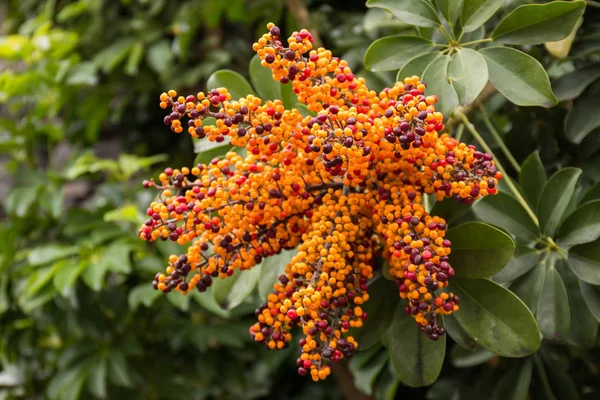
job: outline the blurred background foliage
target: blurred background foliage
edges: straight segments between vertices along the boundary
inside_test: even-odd
[[[0,399],[76,399],[80,398],[141,399],[361,398],[392,398],[407,395],[431,399],[477,398],[489,388],[497,398],[511,398],[511,389],[536,366],[531,388],[535,398],[598,398],[598,336],[586,347],[545,342],[539,354],[517,365],[477,347],[471,352],[449,340],[447,357],[439,381],[430,388],[411,389],[400,385],[378,345],[335,373],[336,377],[317,385],[295,374],[295,349],[270,353],[252,343],[247,332],[260,299],[254,294],[232,309],[223,309],[209,296],[158,296],[149,283],[173,249],[170,243],[147,244],[137,239],[137,227],[145,220],[142,211],[154,193],[142,190],[141,180],[168,166],[190,165],[195,156],[191,139],[186,135],[174,136],[164,127],[157,96],[167,88],[189,93],[203,90],[212,72],[227,67],[247,77],[252,44],[270,20],[288,33],[303,26],[315,31],[320,41],[343,58],[376,90],[394,84],[397,71],[371,72],[363,67],[364,53],[375,39],[396,34],[417,35],[417,28],[400,21],[381,8],[366,8],[364,1],[270,0],[7,0],[0,3],[0,335]],[[565,138],[564,120],[570,112],[575,122],[600,111],[600,11],[589,6],[567,49],[546,44],[519,47],[542,63],[550,77],[560,105],[552,108],[516,106],[494,91],[485,100],[485,113],[475,112],[469,117],[495,151],[492,128],[497,130],[520,165],[532,151],[538,150],[547,176],[566,165],[582,167],[584,191],[600,178],[600,123],[578,144]],[[518,5],[543,2],[509,0],[491,21],[492,25]],[[450,120],[449,128],[467,142],[474,141],[469,132]],[[500,151],[495,154],[514,172]]]

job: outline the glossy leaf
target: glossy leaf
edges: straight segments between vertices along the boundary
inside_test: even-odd
[[[469,336],[460,325],[453,314],[444,316],[444,327],[447,333],[450,337],[454,341],[460,346],[466,349],[473,351],[481,348],[474,339]]]
[[[521,106],[536,106],[550,107],[556,104],[557,100],[552,92],[548,76],[542,65],[534,58],[518,50],[506,47],[490,47],[479,51],[484,57],[488,67],[490,80],[497,90],[510,101]]]
[[[488,20],[500,7],[504,2],[504,0],[464,0],[461,17],[461,21],[465,32],[470,32],[475,30]]]
[[[545,235],[552,236],[558,226],[569,203],[577,181],[582,171],[576,168],[564,168],[553,175],[545,186],[540,199],[537,211],[541,232]]]
[[[440,22],[436,12],[432,5],[426,0],[368,0],[366,6],[370,8],[374,7],[386,9],[401,21],[407,24],[422,27],[434,27],[439,26]]]
[[[595,184],[589,189],[588,190],[582,198],[580,204],[582,205],[595,200],[600,200],[600,181]]]
[[[461,13],[463,5],[463,0],[435,0],[437,7],[447,21],[451,23],[454,23]]]
[[[593,64],[565,74],[556,79],[553,83],[552,86],[554,93],[559,101],[570,100],[580,96],[589,85],[600,78],[600,64]]]
[[[482,56],[475,50],[467,48],[463,48],[454,55],[448,67],[448,75],[457,94],[461,105],[466,106],[472,103],[483,89],[488,81],[488,71],[486,62]]]
[[[563,281],[560,275],[554,266],[553,262],[550,262],[548,270],[546,272],[537,308],[536,315],[540,330],[546,339],[555,340],[564,339],[569,331],[570,323],[570,315],[568,299],[566,289]]]
[[[268,257],[262,261],[261,274],[260,278],[258,282],[258,286],[260,297],[264,300],[266,300],[267,296],[274,291],[273,285],[277,282],[280,275],[284,274],[286,266],[297,253],[297,250],[283,250],[281,253]]]
[[[558,237],[560,246],[568,247],[578,244],[587,243],[595,240],[600,237],[600,200],[596,200],[588,203],[577,209],[570,215],[567,218],[561,225]]]
[[[496,356],[496,355],[488,350],[479,347],[474,350],[470,350],[459,346],[455,346],[450,352],[450,358],[452,366],[458,368],[468,368],[473,367],[480,365],[489,361]]]
[[[212,294],[214,298],[218,305],[224,309],[228,309],[228,297],[231,290],[233,286],[236,282],[242,276],[242,270],[236,269],[233,275],[224,279],[220,278],[213,279],[212,288]]]
[[[83,271],[85,267],[85,264],[72,262],[71,260],[61,260],[58,269],[53,278],[53,284],[56,289],[65,297],[73,287],[76,281],[79,276]]]
[[[430,340],[419,328],[412,317],[405,313],[404,307],[400,306],[396,308],[389,331],[390,337],[389,348],[392,364],[401,381],[408,386],[415,387],[426,386],[435,382],[440,372],[444,360],[446,343],[446,335],[442,336],[436,341]]]
[[[133,288],[129,293],[128,299],[128,303],[129,309],[133,311],[137,310],[140,304],[142,304],[146,307],[151,307],[155,300],[161,296],[161,292],[153,288],[149,283],[143,283]]]
[[[495,41],[512,44],[537,44],[548,42],[558,41],[568,36],[572,31],[578,20],[584,12],[586,5],[585,1],[555,1],[545,4],[533,4],[523,5],[515,9],[500,22],[494,31],[491,36]]]
[[[524,245],[517,245],[514,256],[509,261],[505,268],[504,268],[493,276],[493,281],[500,283],[507,283],[513,281],[526,273],[540,262],[541,252]]]
[[[591,312],[595,317],[598,322],[600,322],[600,286],[593,285],[580,280],[579,282],[582,295],[588,307]]]
[[[451,58],[447,55],[439,55],[427,68],[424,72],[423,77],[423,81],[427,82],[427,86],[426,93],[431,94],[437,94],[439,103],[438,101],[437,107],[438,111],[442,112],[447,119],[455,108],[459,105],[458,96],[452,84],[448,78],[448,69]]]
[[[482,279],[474,280],[454,278],[449,289],[461,298],[460,310],[454,315],[462,328],[483,347],[499,355],[507,357],[522,357],[533,353],[539,348],[540,342],[538,326],[532,314],[524,303],[516,296],[508,290],[488,280]]]
[[[538,263],[528,272],[513,282],[510,286],[510,290],[524,302],[532,312],[536,313],[539,298],[544,280],[546,268],[545,263],[541,264]]]
[[[600,126],[600,115],[597,111],[600,107],[600,95],[593,96],[593,95],[579,101],[568,114],[565,120],[565,136],[572,142],[578,144],[591,132]]]
[[[383,71],[399,69],[415,58],[425,53],[432,52],[435,48],[432,42],[426,39],[416,36],[401,36],[391,36],[382,38],[375,41],[370,45],[365,54],[364,63],[365,67],[372,71]]]
[[[543,165],[539,156],[539,152],[535,151],[524,161],[521,167],[521,171],[519,177],[519,183],[526,198],[534,211],[536,210],[544,187],[547,182],[547,176]]]
[[[462,278],[476,279],[489,277],[503,269],[514,254],[515,245],[512,239],[506,234],[500,230],[489,225],[479,222],[469,222],[458,226],[448,230],[445,237],[452,242],[452,251],[449,256],[450,262],[454,267],[456,276]]]
[[[568,260],[573,271],[581,280],[594,285],[600,285],[600,243],[596,242],[592,242],[575,246],[569,250]]]
[[[297,98],[293,91],[292,84],[282,84],[274,80],[270,68],[262,66],[260,58],[256,54],[250,62],[249,69],[249,74],[252,85],[260,97],[263,101],[280,99],[283,103],[286,109],[292,109],[297,102]]]
[[[404,65],[399,71],[396,78],[397,82],[403,82],[405,78],[414,76],[423,77],[424,72],[433,61],[438,57],[439,53],[437,52],[429,52],[413,59]]]
[[[251,94],[256,95],[251,86],[243,76],[236,72],[229,70],[220,70],[213,73],[207,80],[207,86],[209,89],[213,89],[221,87],[227,88],[232,97],[233,101]]]
[[[368,319],[364,322],[362,327],[352,334],[360,344],[360,350],[367,349],[375,345],[391,324],[394,311],[398,306],[399,302],[398,290],[395,284],[384,278],[380,278],[369,285],[368,290],[369,296],[369,300],[364,304],[363,309],[368,315]]]
[[[455,199],[451,198],[446,198],[441,201],[436,201],[433,206],[431,210],[430,214],[444,218],[447,224],[449,224],[466,214],[473,206],[470,204],[458,203]]]
[[[531,241],[538,237],[540,233],[539,229],[529,215],[523,208],[519,202],[507,193],[501,191],[493,196],[489,196],[477,202],[473,207],[475,214],[484,221],[502,228],[519,238]]]
[[[518,367],[509,369],[500,379],[496,388],[495,387],[494,399],[527,400],[529,393],[533,367],[532,368],[533,363],[531,358],[527,358],[520,363]]]
[[[354,381],[356,388],[367,395],[371,395],[373,391],[373,386],[378,375],[386,365],[390,355],[385,351],[379,351],[378,353],[359,368],[355,370],[354,377]]]
[[[226,300],[223,304],[223,308],[227,309],[231,309],[236,307],[242,303],[253,291],[255,289],[261,275],[261,265],[257,265],[248,271],[242,271],[239,277],[232,286]]]

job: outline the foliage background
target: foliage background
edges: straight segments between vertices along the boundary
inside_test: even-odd
[[[248,76],[252,42],[272,20],[287,33],[304,26],[317,32],[321,42],[346,59],[376,90],[394,83],[397,71],[372,72],[363,67],[364,54],[374,40],[388,35],[415,33],[414,27],[397,20],[381,9],[366,8],[364,1],[188,0],[173,2],[165,0],[10,0],[0,3],[0,287],[0,398],[27,399],[125,398],[129,399],[226,398],[392,398],[407,395],[430,399],[478,397],[482,392],[505,398],[524,373],[520,368],[535,368],[530,393],[536,398],[597,398],[599,389],[597,321],[589,325],[588,344],[544,341],[539,357],[521,361],[501,358],[475,345],[472,352],[448,340],[448,352],[439,381],[431,387],[414,389],[401,385],[377,346],[335,372],[336,378],[316,385],[296,375],[294,350],[273,353],[251,343],[247,330],[260,297],[256,292],[232,309],[223,309],[211,296],[159,296],[149,284],[173,248],[165,242],[150,246],[137,239],[136,232],[152,194],[141,189],[141,180],[168,166],[190,165],[196,156],[188,135],[174,136],[164,127],[156,96],[168,88],[189,93],[205,89],[207,79],[218,69],[227,68]],[[519,48],[540,61],[550,76],[559,104],[551,108],[516,106],[497,93],[485,94],[485,113],[473,112],[469,117],[514,178],[519,176],[494,140],[491,127],[497,130],[519,166],[537,149],[547,176],[568,165],[583,168],[577,202],[600,177],[600,102],[600,24],[600,11],[588,6],[568,58],[556,57],[556,51],[543,45],[524,45]],[[591,133],[577,144],[565,136],[564,122],[570,112],[572,121],[591,121]],[[518,5],[543,2],[508,0],[489,22],[493,25]],[[466,142],[476,142],[469,132],[450,122],[450,128]],[[215,155],[198,146],[199,158]],[[587,199],[599,198],[600,191],[596,185]],[[464,221],[478,218],[468,211]]]

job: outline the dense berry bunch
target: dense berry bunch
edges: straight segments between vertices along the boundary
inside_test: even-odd
[[[408,300],[406,311],[433,341],[445,332],[438,324],[438,317],[458,310],[459,297],[442,290],[455,273],[448,260],[452,243],[445,238],[446,226],[444,219],[429,215],[423,205],[423,195],[434,195],[439,200],[449,196],[466,204],[494,192],[501,175],[489,154],[483,154],[443,133],[443,116],[435,110],[436,95],[425,96],[425,84],[412,76],[377,94],[366,87],[364,79],[355,77],[346,63],[324,49],[312,49],[313,38],[306,29],[292,34],[286,48],[279,39],[280,29],[270,24],[268,32],[253,45],[264,66],[271,68],[274,80],[293,85],[293,91],[314,115],[304,117],[297,109],[286,110],[280,100],[263,102],[252,95],[235,101],[224,87],[184,97],[171,90],[161,95],[161,107],[171,111],[164,121],[177,134],[186,127],[190,135],[247,149],[246,157],[230,151],[224,158],[190,168],[166,169],[158,181],[145,181],[145,186],[160,189],[158,199],[146,210],[149,218],[139,231],[142,240],[171,240],[181,245],[192,243],[184,256],[171,255],[166,272],[157,274],[153,287],[164,292],[206,291],[214,279],[230,277],[236,269],[247,270],[285,249],[299,248],[297,254],[286,267],[265,304],[256,311],[258,321],[249,329],[253,339],[272,349],[287,348],[294,325],[303,330],[298,370],[301,375],[310,374],[313,380],[325,379],[330,373],[330,364],[351,356],[359,344],[347,333],[352,328],[360,328],[367,316],[360,306],[369,299],[368,283],[373,277],[376,257],[386,258],[402,298]],[[216,118],[215,125],[206,124],[205,117]]]

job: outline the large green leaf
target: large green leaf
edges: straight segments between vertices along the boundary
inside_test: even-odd
[[[594,347],[595,342],[598,330],[598,322],[593,314],[588,307],[580,286],[578,277],[572,272],[566,260],[559,260],[557,263],[557,268],[563,280],[567,291],[571,320],[569,331],[567,336],[568,340],[583,348],[590,348]]]
[[[446,118],[455,110],[459,103],[458,96],[452,84],[448,78],[448,69],[451,58],[449,55],[440,55],[424,70],[423,79],[427,84],[427,93],[437,95],[439,100],[437,107],[438,111],[442,112]]]
[[[445,335],[440,337],[437,341],[433,341],[422,333],[412,317],[406,314],[404,308],[401,304],[396,309],[389,331],[390,340],[389,348],[392,364],[401,381],[405,384],[412,387],[418,387],[430,385],[437,379],[444,361],[446,341]]]
[[[578,245],[570,249],[568,259],[573,272],[583,281],[596,285],[600,285],[600,242],[595,242]]]
[[[78,246],[59,244],[54,243],[35,247],[29,252],[27,259],[28,263],[33,266],[37,266],[49,263],[76,254],[80,250]]]
[[[512,239],[506,234],[500,230],[489,225],[479,222],[469,222],[458,226],[448,230],[446,236],[452,243],[452,251],[449,257],[451,263],[454,267],[455,271],[457,277],[473,279],[490,277],[504,268],[513,255],[515,249],[515,245]]]
[[[371,357],[363,364],[358,367],[353,368],[353,364],[357,358],[353,357],[349,364],[349,368],[353,373],[355,386],[364,394],[371,395],[373,391],[373,386],[378,375],[387,364],[390,355],[385,351],[378,351],[375,355]]]
[[[108,360],[108,374],[110,381],[116,385],[121,386],[128,387],[132,386],[132,379],[130,373],[130,368],[129,368],[125,357],[122,352],[115,351],[111,351]]]
[[[432,42],[421,37],[400,35],[398,36],[391,36],[382,38],[375,41],[369,46],[365,54],[364,63],[365,67],[372,71],[382,71],[399,69],[415,58],[429,52],[433,51],[435,48]]]
[[[436,12],[432,5],[426,0],[368,0],[366,4],[367,7],[374,7],[386,9],[402,22],[411,25],[423,27],[435,27],[441,24]]]
[[[463,48],[454,55],[448,67],[448,75],[457,94],[461,105],[466,106],[472,103],[483,89],[488,81],[488,72],[487,65],[483,57],[477,51],[467,48]]]
[[[598,322],[600,322],[600,286],[593,285],[580,280],[579,282],[582,295],[589,309],[595,317]]]
[[[369,296],[369,300],[364,304],[363,309],[367,314],[368,318],[364,323],[362,327],[352,334],[356,339],[359,345],[360,350],[368,349],[376,344],[388,328],[391,322],[394,311],[400,302],[399,299],[398,289],[393,282],[383,278],[380,278],[369,285],[368,290]]]
[[[277,281],[280,275],[284,274],[286,266],[297,253],[297,251],[293,250],[289,251],[285,250],[280,253],[269,257],[263,260],[262,265],[260,278],[258,283],[258,287],[260,296],[263,300],[266,300],[268,295],[274,291],[274,285]]]
[[[506,230],[517,237],[528,241],[535,240],[539,235],[539,229],[526,211],[516,199],[504,192],[500,192],[493,196],[489,196],[476,203],[473,208],[476,215],[481,219],[487,222],[500,227]]]
[[[107,391],[106,385],[107,369],[107,362],[106,358],[99,358],[90,363],[89,368],[89,375],[87,381],[87,388],[93,395],[97,397],[102,398],[106,397]]]
[[[465,32],[470,32],[475,30],[488,20],[500,7],[504,2],[504,0],[464,0],[461,17],[461,21]]]
[[[517,245],[514,255],[508,263],[505,268],[498,272],[493,277],[493,281],[500,283],[507,283],[513,281],[526,273],[540,262],[541,252],[524,245]]]
[[[214,299],[220,307],[224,309],[228,309],[228,297],[231,291],[233,286],[236,282],[241,276],[243,272],[236,268],[233,275],[229,277],[223,278],[217,278],[213,279],[212,288],[212,294]]]
[[[444,328],[446,329],[447,333],[457,344],[466,349],[473,351],[481,348],[473,338],[468,335],[460,325],[456,319],[454,315],[448,315],[444,317]]]
[[[540,330],[546,339],[557,340],[566,338],[570,325],[570,316],[568,299],[566,289],[563,280],[554,265],[554,261],[549,261],[537,308],[536,315]]]
[[[568,114],[565,120],[565,136],[572,142],[578,144],[591,132],[600,126],[600,114],[596,111],[600,109],[600,96],[597,95],[593,96],[593,95],[579,101]]]
[[[460,309],[455,315],[461,327],[483,347],[499,355],[507,357],[523,357],[536,351],[540,345],[540,339],[538,327],[534,317],[525,304],[516,296],[508,290],[488,280],[482,279],[474,280],[454,278],[449,289],[461,298]]]
[[[506,47],[490,47],[479,51],[484,57],[488,66],[490,82],[510,101],[521,106],[536,106],[550,107],[556,104],[557,100],[552,92],[548,76],[542,65],[534,58],[518,50]]]
[[[491,398],[496,399],[527,400],[529,397],[529,392],[532,374],[532,358],[527,358],[520,362],[518,368],[511,368],[500,378],[498,383]]]
[[[489,351],[478,346],[476,349],[466,349],[459,346],[454,346],[450,352],[450,358],[452,365],[457,368],[468,368],[483,364],[484,363],[489,361],[497,355]]]
[[[431,209],[430,214],[444,218],[447,224],[449,224],[454,221],[466,214],[470,210],[472,206],[471,204],[458,203],[455,199],[451,198],[446,198],[441,201],[436,201]]]
[[[227,309],[231,309],[241,304],[253,291],[255,289],[261,275],[261,265],[257,265],[248,271],[242,271],[241,275],[234,283],[231,288],[223,307]]]
[[[547,180],[546,172],[539,156],[539,152],[535,151],[524,161],[521,167],[521,171],[519,177],[519,182],[525,196],[534,211],[537,210],[538,203]]]
[[[422,78],[424,72],[433,61],[438,57],[439,53],[437,52],[429,52],[413,59],[404,65],[398,72],[396,79],[399,82],[403,82],[405,78],[415,76]]]
[[[289,84],[282,84],[274,80],[270,68],[264,67],[261,65],[261,61],[257,54],[255,55],[250,62],[249,69],[250,80],[252,84],[259,96],[263,101],[280,99],[283,103],[286,109],[292,109],[297,101],[297,98],[293,92],[291,83]]]
[[[563,75],[561,76],[553,82],[552,87],[554,93],[559,101],[569,100],[577,97],[593,82],[600,78],[600,64],[596,63]]]
[[[582,198],[580,204],[582,205],[595,200],[600,200],[600,181],[599,181],[590,188],[585,194]]]
[[[240,98],[244,98],[251,94],[256,95],[251,86],[244,77],[235,71],[227,70],[220,70],[213,73],[207,80],[207,88],[212,89],[222,87],[227,88],[234,101]]]
[[[586,5],[585,1],[554,1],[546,4],[535,4],[523,5],[517,8],[504,18],[492,33],[492,37],[495,41],[512,44],[537,44],[558,41],[568,36],[572,31],[578,20],[584,12]]]
[[[566,219],[561,226],[558,237],[560,246],[568,247],[573,245],[585,243],[593,241],[600,237],[600,200],[596,200],[588,203],[577,209],[571,214]]]
[[[537,212],[540,224],[541,231],[544,235],[551,236],[553,235],[561,220],[572,196],[577,180],[581,174],[581,170],[577,168],[564,168],[553,175],[545,186],[539,201]]]
[[[463,4],[463,0],[435,0],[437,7],[444,17],[448,22],[453,23],[459,17],[462,10]]]

